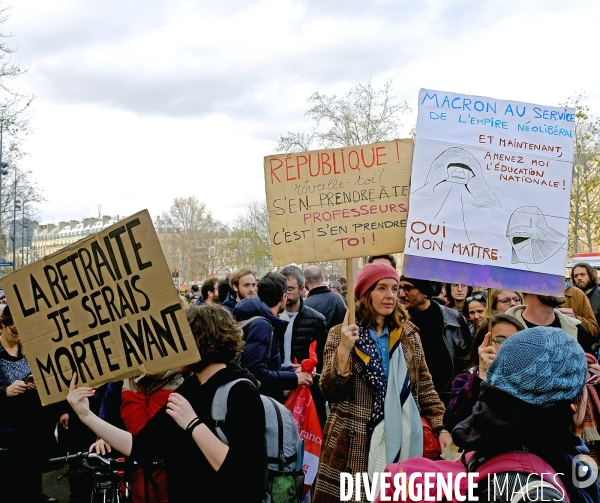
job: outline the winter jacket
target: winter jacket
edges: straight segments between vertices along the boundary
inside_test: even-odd
[[[317,368],[320,373],[322,366],[322,357],[327,337],[326,318],[320,313],[306,305],[302,298],[300,298],[301,305],[300,309],[293,322],[291,350],[291,357],[292,363],[296,357],[298,363],[309,357],[309,346],[313,341],[317,340],[317,351],[318,363]],[[283,337],[284,331],[279,340],[279,345],[281,360],[284,361],[284,341]]]
[[[328,417],[324,431],[321,456],[317,475],[316,486],[313,503],[336,503],[340,501],[340,472],[348,472],[354,474],[367,471],[370,442],[367,431],[367,425],[374,403],[374,394],[366,380],[363,368],[359,363],[357,356],[353,350],[351,354],[352,362],[351,371],[348,376],[342,376],[337,369],[337,351],[341,338],[341,324],[330,330],[325,350],[323,371],[320,384],[324,397],[331,402],[331,411]],[[425,361],[417,328],[410,322],[405,323],[401,339],[401,343],[411,385],[411,391],[420,414],[429,420],[434,430],[442,427],[444,407],[433,387],[433,383]],[[365,502],[365,493],[360,491]]]
[[[582,290],[574,286],[570,286],[564,293],[566,300],[562,307],[567,308],[571,308],[578,319],[591,336],[598,337],[600,329],[588,298]]]
[[[308,295],[304,302],[305,305],[324,315],[326,319],[327,330],[343,322],[347,308],[343,300],[340,295],[332,291],[326,286],[320,286],[310,290]]]
[[[235,292],[230,291],[227,296],[227,298],[220,304],[228,310],[233,314],[233,312],[237,304],[237,298]]]
[[[273,315],[270,308],[256,296],[240,300],[232,313],[238,322],[257,316],[263,317],[252,322],[244,328],[245,345],[242,353],[240,366],[248,370],[260,383],[260,393],[279,400],[283,400],[283,391],[297,388],[298,380],[295,371],[282,371],[279,343],[283,338],[288,322]]]
[[[468,323],[462,315],[454,309],[443,306],[436,303],[430,304],[441,310],[443,326],[441,335],[449,357],[452,362],[452,371],[448,375],[444,376],[444,386],[440,387],[436,390],[444,403],[448,403],[454,377],[463,371],[465,363],[464,360],[471,348],[472,338]],[[423,337],[432,336],[437,336],[437,334],[424,334]]]
[[[299,363],[304,359],[309,358],[309,346],[313,341],[317,341],[316,353],[318,361],[317,366],[317,372],[320,374],[323,366],[323,355],[328,332],[327,330],[325,317],[320,313],[306,305],[302,298],[300,298],[301,305],[300,309],[293,322],[291,349],[291,359],[293,363],[295,357]],[[311,388],[311,392],[322,429],[324,427],[327,415],[325,400],[322,395],[319,386],[319,376],[315,376]],[[281,360],[284,361],[284,344],[283,337],[279,341]]]

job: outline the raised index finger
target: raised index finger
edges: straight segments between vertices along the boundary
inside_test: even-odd
[[[484,348],[490,345],[489,343],[491,336],[491,332],[488,332],[485,336],[483,341],[479,348]]]
[[[342,329],[347,328],[348,326],[349,310],[346,310],[345,316],[342,325]]]
[[[75,372],[74,372],[71,380],[70,383],[69,389],[72,391],[76,390],[77,377],[77,373]]]

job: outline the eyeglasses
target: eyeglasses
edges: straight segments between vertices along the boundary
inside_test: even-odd
[[[399,285],[399,286],[404,292],[408,294],[413,288],[416,288],[416,286],[408,284],[403,284],[405,285]]]
[[[469,303],[473,301],[473,300],[478,301],[482,301],[485,303],[487,302],[487,298],[482,294],[476,294],[466,298],[466,302]]]
[[[515,305],[521,304],[522,300],[520,297],[509,297],[511,298],[497,299],[497,302],[506,305],[507,305],[511,303],[517,304]]]
[[[508,339],[505,337],[500,336],[490,339],[492,343],[498,346],[500,346]]]
[[[11,326],[8,326],[8,328],[10,332],[13,337],[19,337],[19,335],[18,331],[14,330],[13,329]]]

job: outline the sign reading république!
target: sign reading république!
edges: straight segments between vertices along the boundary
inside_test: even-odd
[[[412,139],[398,140],[350,147],[266,156],[264,161],[265,181],[273,264],[282,265],[292,262],[303,263],[400,252],[404,249],[413,147]]]
[[[103,231],[89,236],[63,250],[38,261],[3,278],[3,287],[31,369],[41,401],[45,405],[65,399],[74,369],[78,373],[79,383],[94,387],[107,382],[145,373],[156,373],[190,364],[199,360],[198,352],[148,212],[144,210],[120,221]]]

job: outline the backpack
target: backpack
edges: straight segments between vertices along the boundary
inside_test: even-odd
[[[274,331],[272,325],[267,319],[262,316],[255,316],[243,321],[238,323],[238,328],[242,329],[243,333],[243,340],[245,341],[247,337],[247,329],[252,322],[257,320],[262,319],[266,320],[269,324],[271,328],[269,343],[268,351],[267,353],[269,362],[272,356],[273,344]],[[241,353],[231,361],[241,367]]]
[[[299,503],[303,500],[304,482],[303,460],[304,450],[304,443],[300,436],[297,425],[290,411],[277,401],[264,395],[260,395],[265,413],[266,439],[268,470],[268,488],[264,503]],[[240,378],[220,386],[217,390],[213,399],[211,410],[211,416],[214,421],[216,434],[222,442],[228,445],[228,440],[221,427],[225,424],[229,391],[235,384],[241,381],[247,381],[253,384],[249,379]]]
[[[518,451],[504,453],[488,458],[479,458],[475,452],[467,461],[435,461],[424,458],[415,457],[402,462],[388,465],[385,470],[393,474],[403,471],[407,477],[414,473],[419,473],[415,478],[415,482],[423,484],[423,473],[453,474],[453,480],[460,474],[476,472],[478,476],[472,480],[479,484],[474,494],[480,503],[518,503],[532,501],[552,501],[557,503],[569,501],[564,487],[557,473],[541,458],[531,453]],[[463,496],[467,496],[467,480],[465,476],[460,482],[460,491]],[[437,484],[434,483],[430,491],[431,496],[437,495]],[[392,482],[392,487],[386,490],[386,494],[393,495],[395,489]],[[376,502],[381,501],[379,493]],[[538,475],[543,473],[543,479]],[[452,501],[457,501],[456,496]]]

